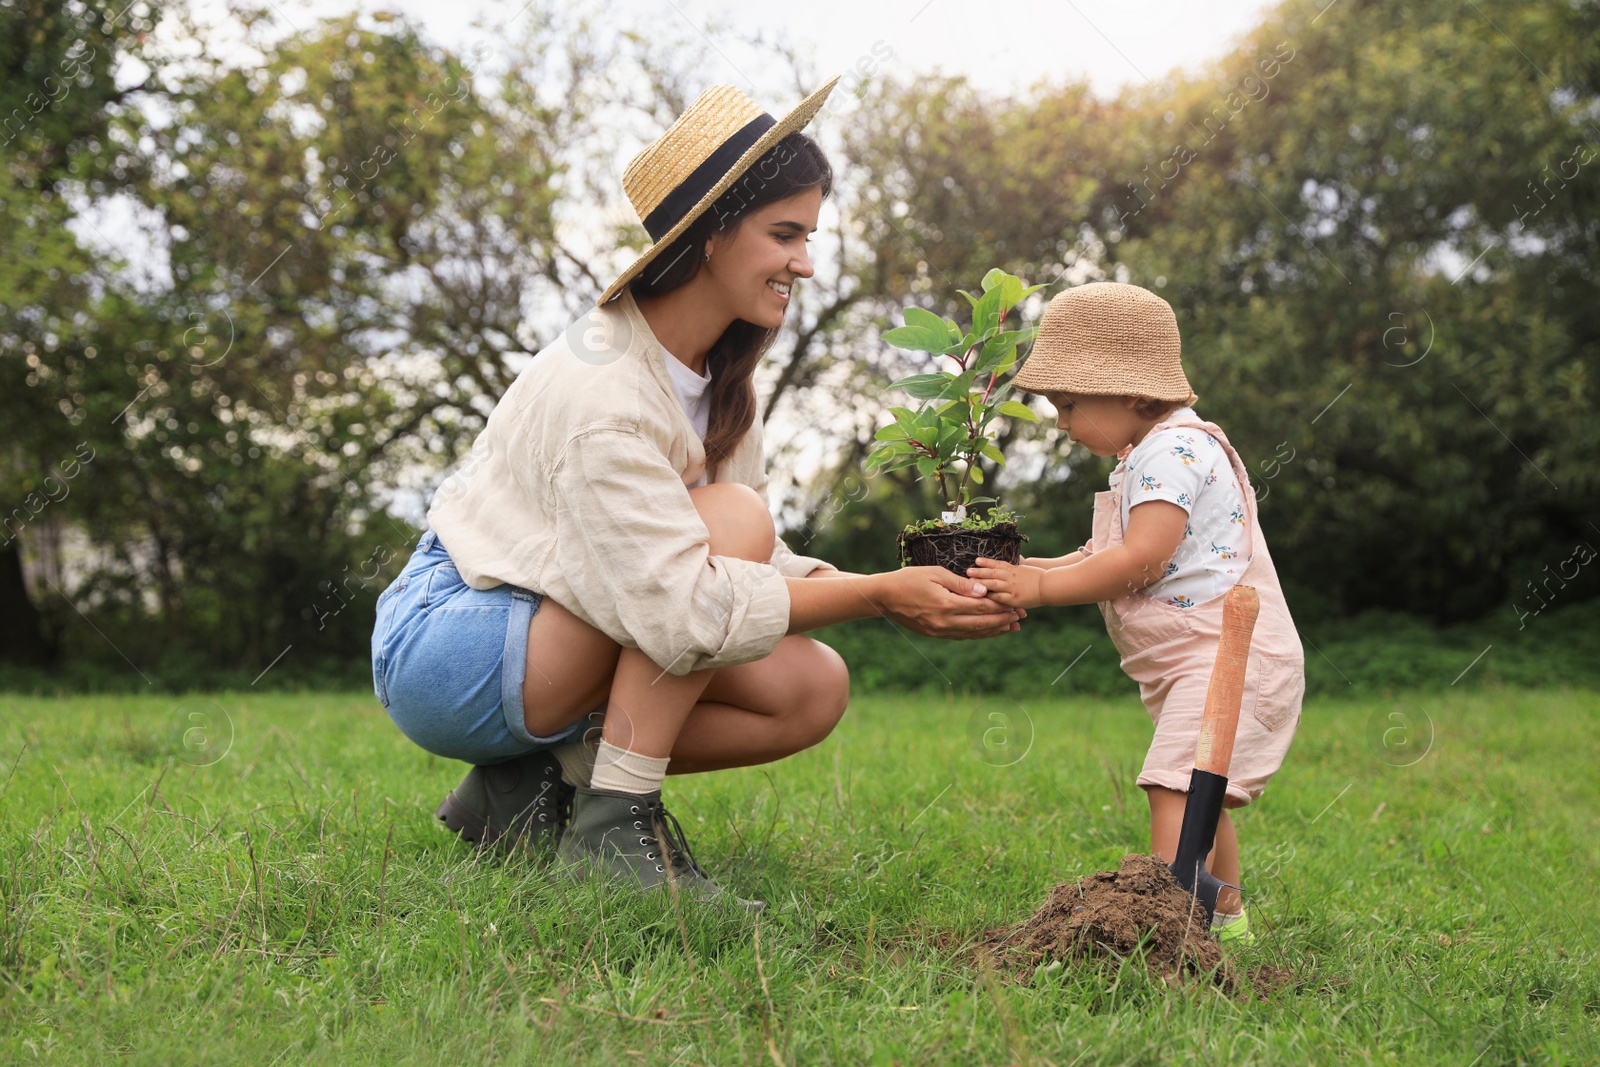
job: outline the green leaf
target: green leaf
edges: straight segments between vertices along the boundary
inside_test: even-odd
[[[904,441],[908,435],[906,429],[897,423],[880,428],[874,435],[875,440],[882,441]]]
[[[1000,290],[986,287],[986,292],[974,308],[972,329],[977,338],[986,338],[999,325]]]
[[[1008,311],[1013,308],[1022,300],[1023,284],[1020,278],[1008,274],[996,288],[1001,292],[1000,306]]]
[[[959,295],[965,298],[971,306],[975,306],[979,297],[967,291],[963,290],[958,290]]]
[[[938,399],[959,399],[969,393],[976,378],[977,372],[975,368],[971,368],[959,375],[951,377],[940,391]]]
[[[918,307],[906,307],[903,313],[906,325],[886,331],[881,335],[884,341],[896,347],[910,350],[941,354],[948,348],[949,341],[947,321],[934,313]]]
[[[1017,345],[1027,331],[1026,330],[996,332],[985,344],[975,366],[984,372],[993,371],[996,367],[1008,354],[1014,356]]]
[[[1008,401],[999,405],[997,410],[999,414],[1030,421],[1038,421],[1039,415],[1023,403],[1016,401]]]
[[[1000,284],[1004,278],[1008,276],[1001,268],[996,267],[990,269],[985,275],[982,281],[982,286],[986,294]]]
[[[913,397],[920,400],[934,399],[941,396],[945,387],[955,376],[947,372],[911,375],[891,383],[890,388],[903,389]]]
[[[981,468],[978,465],[974,464],[969,467],[968,473],[972,482],[976,484],[983,484],[984,479]]]
[[[916,461],[917,468],[921,477],[925,478],[933,476],[937,467],[937,461],[930,457],[923,457]]]
[[[913,327],[898,327],[881,333],[882,340],[895,347],[907,350],[928,352],[941,355],[946,345],[945,336],[942,330],[937,334]]]
[[[885,450],[871,454],[868,459],[866,466],[868,472],[887,473],[911,465],[914,461],[914,457]]]
[[[1004,457],[996,445],[992,443],[985,443],[982,447],[981,451],[984,456],[1002,467],[1006,466]]]

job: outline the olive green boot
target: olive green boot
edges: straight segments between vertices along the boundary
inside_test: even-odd
[[[533,752],[499,764],[474,766],[437,809],[436,816],[464,839],[483,849],[496,848],[509,849],[522,845],[544,850],[555,846],[571,810],[572,788],[561,780],[561,766],[549,750]]]
[[[557,856],[578,877],[605,877],[650,891],[676,884],[678,893],[701,900],[735,903],[755,913],[765,909],[764,901],[740,899],[716,884],[694,859],[677,820],[666,810],[659,791],[643,795],[621,793],[577,787],[571,819],[558,845]]]

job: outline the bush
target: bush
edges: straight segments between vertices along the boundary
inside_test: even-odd
[[[1418,617],[1378,611],[1300,628],[1305,651],[1308,696],[1500,685],[1557,686],[1600,690],[1600,621],[1587,605],[1575,604],[1531,620],[1520,631],[1514,619],[1492,618],[1444,628]],[[962,692],[1033,696],[1056,692],[1104,696],[1136,694],[1136,687],[1120,670],[1119,659],[1096,611],[1086,608],[1032,612],[1019,632],[985,641],[943,641],[919,637],[881,621],[863,620],[828,628],[814,635],[838,650],[850,664],[854,691],[873,692],[949,687]]]

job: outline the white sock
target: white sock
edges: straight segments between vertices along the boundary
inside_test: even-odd
[[[590,783],[591,789],[634,794],[646,794],[660,791],[670,757],[654,758],[613,746],[604,740],[600,740]]]
[[[569,786],[589,786],[594,770],[596,758],[594,749],[585,741],[578,739],[561,745],[551,750],[552,754],[560,763],[562,770],[561,779]]]
[[[1238,912],[1232,913],[1215,912],[1211,927],[1214,930],[1219,929],[1242,919],[1244,914],[1243,909]]]

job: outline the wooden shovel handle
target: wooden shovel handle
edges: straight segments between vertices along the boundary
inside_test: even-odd
[[[1220,642],[1208,690],[1197,747],[1195,767],[1225,777],[1229,771],[1241,707],[1247,663],[1255,624],[1259,613],[1259,598],[1256,590],[1251,586],[1236,585],[1225,596]]]

